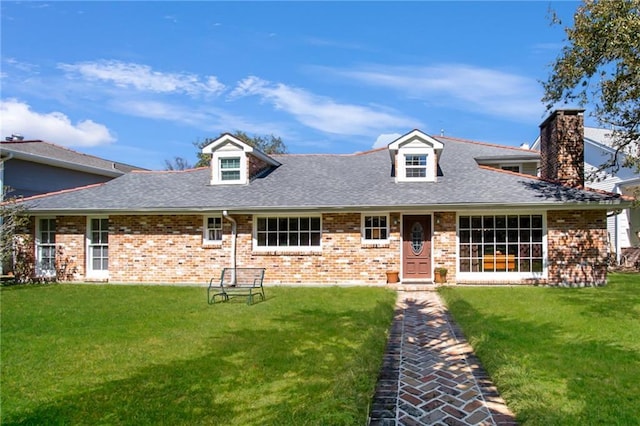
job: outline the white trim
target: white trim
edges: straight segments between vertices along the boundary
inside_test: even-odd
[[[513,281],[527,279],[544,279],[548,278],[548,240],[547,211],[533,210],[515,210],[508,212],[498,212],[491,210],[473,210],[475,211],[456,212],[456,278],[462,281],[469,281],[471,280],[480,282],[485,281],[489,282],[502,281]],[[460,216],[473,216],[476,215],[486,216],[535,215],[542,215],[542,272],[460,272],[460,262],[461,258],[460,251],[460,237],[459,220]]]
[[[93,246],[91,242],[92,236],[92,230],[91,223],[92,219],[98,219],[100,220],[105,219],[109,220],[109,216],[102,215],[98,216],[86,216],[86,243],[85,247],[86,257],[86,277],[89,279],[108,279],[109,275],[108,262],[106,270],[93,270],[93,262],[92,251],[91,249]],[[109,259],[111,255],[109,252],[107,259]],[[109,243],[107,243],[107,250],[109,247]],[[108,226],[106,231],[109,232]]]
[[[247,184],[247,158],[245,152],[238,150],[230,150],[228,151],[216,151],[213,155],[211,163],[212,171],[212,178],[211,185],[222,185]],[[222,176],[221,159],[235,159],[239,159],[239,179],[233,180],[223,180]],[[235,171],[235,169],[230,169],[230,171]]]
[[[436,181],[436,158],[435,151],[431,148],[426,147],[422,148],[412,148],[402,148],[398,150],[397,161],[396,182],[432,182]],[[406,156],[426,156],[425,173],[425,177],[411,177],[407,176]],[[410,168],[416,168],[420,166],[410,166]]]
[[[253,225],[252,236],[252,250],[258,252],[274,252],[286,254],[288,252],[295,253],[306,252],[313,253],[322,251],[323,228],[322,213],[316,214],[275,214],[271,215],[259,214],[254,214],[252,220]],[[320,234],[320,238],[319,245],[299,246],[258,246],[258,219],[262,218],[274,218],[278,219],[283,218],[318,218],[320,222],[319,230]]]
[[[203,215],[203,244],[210,246],[220,246],[222,243],[222,239],[224,235],[224,231],[223,218],[222,214],[210,214],[208,215]],[[221,239],[209,239],[208,236],[209,232],[208,221],[209,218],[220,218],[220,227]]]
[[[390,240],[390,213],[388,212],[385,213],[381,212],[362,212],[361,215],[361,244],[388,244]],[[367,216],[386,217],[386,238],[382,239],[366,239],[366,230],[365,221]]]

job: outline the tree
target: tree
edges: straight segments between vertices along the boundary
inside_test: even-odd
[[[2,264],[3,273],[9,272],[13,274],[15,282],[27,282],[33,277],[34,263],[32,244],[29,234],[28,228],[30,220],[24,211],[24,208],[17,198],[11,198],[0,203],[0,261]]]
[[[173,171],[174,170],[184,170],[189,169],[193,167],[185,158],[176,156],[171,160],[165,160],[165,170]]]
[[[255,135],[251,137],[244,131],[237,130],[232,135],[253,147],[254,147],[267,154],[282,154],[287,153],[287,148],[281,138],[273,135],[263,136]],[[207,138],[202,141],[198,141],[194,142],[194,145],[197,149],[198,162],[196,163],[195,167],[209,166],[210,155],[201,153],[201,149],[216,139]],[[223,135],[223,132],[219,137]]]
[[[612,129],[614,153],[598,170],[616,172],[621,167],[633,167],[640,172],[640,153],[638,145],[640,137],[640,0],[584,0],[574,15],[574,27],[565,28],[568,43],[553,64],[553,70],[543,86],[545,91],[543,99],[549,111],[559,102],[576,103],[582,107],[593,104],[593,115],[601,127]],[[555,15],[552,22],[562,24]]]

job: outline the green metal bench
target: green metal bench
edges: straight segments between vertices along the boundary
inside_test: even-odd
[[[216,301],[216,297],[219,297],[220,301],[228,301],[230,297],[239,296],[247,297],[247,305],[253,304],[254,296],[259,296],[263,302],[266,297],[264,292],[263,283],[265,268],[224,268],[219,280],[215,277],[210,280],[208,288],[208,303],[213,305]]]

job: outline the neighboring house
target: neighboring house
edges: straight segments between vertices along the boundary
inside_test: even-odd
[[[24,197],[99,183],[108,181],[134,170],[145,170],[133,166],[80,153],[67,148],[39,140],[23,140],[18,136],[13,136],[0,143],[0,188],[9,187],[6,197],[20,196]]]
[[[38,249],[39,241],[52,241],[63,250],[63,256],[75,266],[78,280],[104,280],[131,283],[206,283],[226,266],[266,267],[266,284],[351,284],[384,285],[387,271],[398,271],[403,284],[432,282],[434,267],[447,267],[449,283],[497,283],[570,285],[575,286],[605,284],[607,269],[607,212],[630,205],[624,196],[582,188],[582,173],[563,165],[564,159],[544,152],[543,179],[534,176],[542,155],[534,151],[425,134],[414,129],[382,149],[348,155],[267,155],[226,133],[202,150],[212,156],[211,167],[175,172],[132,172],[100,185],[29,198],[23,202],[33,218],[32,227]],[[581,162],[583,118],[582,110],[555,111],[542,125],[543,147],[562,145]],[[562,141],[557,135],[570,135]]]
[[[584,168],[585,178],[589,187],[627,196],[637,198],[640,191],[640,175],[632,168],[621,167],[616,172],[608,171],[600,172],[597,179],[593,177],[595,171],[615,154],[611,131],[607,129],[588,127],[584,127]],[[607,227],[610,247],[619,261],[621,256],[628,248],[640,246],[640,208],[629,207],[625,209],[610,212],[607,219]],[[540,137],[532,144],[532,149],[540,149]],[[624,153],[619,153],[619,160],[621,165],[624,161]]]

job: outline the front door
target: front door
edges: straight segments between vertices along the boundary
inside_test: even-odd
[[[431,215],[404,215],[403,220],[403,279],[414,279],[418,280],[431,279],[432,275],[431,256]]]

